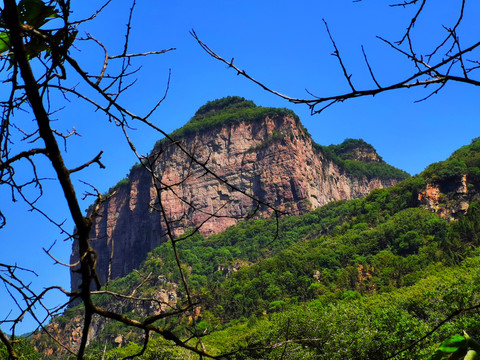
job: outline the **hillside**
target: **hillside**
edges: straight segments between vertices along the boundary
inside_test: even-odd
[[[207,103],[199,109],[187,124],[170,135],[174,143],[167,139],[160,140],[141,164],[134,165],[127,177],[111,188],[104,201],[98,207],[90,236],[92,246],[98,253],[97,271],[104,285],[108,277],[114,279],[126,275],[138,267],[150,251],[167,240],[168,236],[178,237],[188,229],[197,228],[205,236],[218,233],[246,218],[266,218],[275,214],[296,215],[304,213],[336,200],[361,198],[373,189],[391,186],[409,175],[385,163],[371,146],[362,141],[349,139],[343,145],[324,147],[314,144],[298,118],[291,110],[256,106],[253,102],[237,97],[229,97]],[[78,273],[72,272],[71,289],[77,289],[80,281]],[[79,261],[75,242],[72,254],[72,263]]]
[[[273,219],[260,219],[243,222],[223,232],[206,238],[199,233],[179,244],[180,259],[187,272],[187,280],[199,304],[189,315],[170,320],[170,326],[179,336],[188,338],[190,331],[207,334],[202,341],[211,353],[234,353],[237,359],[275,359],[280,356],[291,359],[386,359],[421,337],[454,312],[460,313],[417,346],[399,354],[398,359],[425,358],[434,352],[441,340],[466,330],[469,335],[480,339],[479,310],[464,312],[458,310],[477,306],[480,302],[479,290],[480,264],[480,196],[479,192],[480,140],[474,140],[472,144],[459,149],[447,160],[431,165],[421,174],[388,189],[377,189],[363,199],[334,202],[302,215],[280,218],[278,237],[274,236],[277,225]],[[159,298],[171,306],[179,306],[186,300],[170,246],[165,244],[152,251],[138,270],[112,283],[110,290],[125,294],[140,285],[138,296]],[[141,334],[116,322],[95,322],[90,351],[91,359],[97,358],[107,343],[108,359],[121,358],[140,350]],[[76,309],[71,309],[62,317],[55,319],[50,327],[72,345],[81,318]],[[151,347],[141,359],[153,359],[163,356],[173,359],[186,357],[182,351],[168,346],[168,342],[154,337]],[[103,305],[142,318],[155,303],[135,302],[105,303],[106,297],[100,296],[96,300]],[[36,343],[43,354],[48,353],[53,345],[41,341]]]

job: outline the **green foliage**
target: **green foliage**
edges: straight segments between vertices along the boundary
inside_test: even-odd
[[[441,162],[436,163],[431,165],[425,170],[424,175],[429,181],[436,183],[452,180],[459,177],[464,174],[466,174],[467,168],[466,164],[462,161],[456,158],[454,158]]]
[[[25,49],[28,59],[32,59],[38,56],[45,51],[46,58],[55,56],[55,61],[59,62],[59,57],[60,47],[65,54],[72,44],[76,37],[78,31],[70,29],[62,28],[54,31],[42,29],[44,34],[48,34],[48,40],[40,36],[36,36],[26,37]],[[20,23],[36,30],[41,28],[51,20],[59,17],[57,9],[53,6],[47,5],[41,0],[21,0],[17,6]],[[5,32],[0,32],[0,53],[3,53],[11,49],[11,43],[10,36],[6,30]],[[6,24],[4,23],[3,16],[0,16],[0,27],[6,28]]]
[[[454,335],[444,340],[440,346],[434,354],[428,358],[428,360],[455,359],[473,360],[480,358],[480,344],[475,340],[471,338],[468,334],[464,333],[463,337],[462,335]]]
[[[403,180],[410,176],[409,174],[402,170],[394,167],[384,162],[368,162],[368,163],[352,160],[345,160],[339,164],[344,167],[348,174],[355,177],[360,177],[365,176],[369,180],[374,178],[387,179],[392,179]]]
[[[40,354],[36,351],[34,347],[31,343],[28,338],[20,338],[12,344],[13,347],[19,357],[18,360],[40,360],[41,358]],[[4,344],[0,342],[0,360],[5,360],[10,359],[6,348]]]
[[[19,18],[20,22],[30,25],[36,28],[39,28],[45,24],[46,24],[48,20],[58,17],[58,14],[54,6],[48,6],[41,0],[21,0],[18,5]]]
[[[188,357],[185,356],[191,355],[186,351],[174,346],[167,341],[158,337],[150,339],[149,345],[144,354],[134,358],[140,360],[156,360],[160,359],[177,360],[182,360]],[[135,342],[129,342],[126,346],[113,348],[111,346],[107,347],[107,351],[104,351],[104,347],[99,344],[88,349],[84,360],[96,360],[100,359],[107,360],[120,360],[133,355],[139,354],[142,349],[142,345],[138,344]]]
[[[477,138],[472,140],[471,144],[462,147],[453,153],[447,160],[429,165],[422,175],[430,182],[436,183],[459,181],[461,176],[467,175],[469,182],[473,184],[480,184],[480,173],[479,169],[480,165],[480,139]]]
[[[10,37],[8,33],[2,32],[4,33],[0,33],[0,53],[2,53],[9,50],[11,46],[11,44]]]
[[[373,146],[367,143],[362,139],[357,139],[347,138],[341,144],[337,145],[331,145],[327,147],[328,151],[332,153],[336,156],[344,160],[349,160],[355,159],[355,154],[354,150],[361,149],[367,152],[377,154]],[[380,161],[382,158],[377,155]]]
[[[235,112],[241,109],[257,107],[253,102],[242,97],[234,96],[229,96],[223,98],[207,102],[206,104],[200,107],[190,121],[195,122],[201,121],[206,118],[214,116],[221,112]]]
[[[449,322],[426,339],[418,346],[400,352],[436,326],[438,322],[459,308],[467,307],[478,303],[479,279],[480,273],[476,267],[472,273],[471,264],[466,263],[461,267],[432,270],[432,274],[413,286],[401,288],[389,293],[381,293],[375,292],[361,297],[329,302],[317,300],[301,305],[289,307],[286,311],[269,315],[268,320],[259,321],[246,339],[248,348],[256,349],[244,351],[239,359],[276,359],[281,357],[289,359],[353,359],[377,360],[388,358],[396,354],[398,359],[417,359],[426,358],[434,352],[438,343],[450,333],[465,329],[474,336],[478,336],[480,315],[476,312],[462,314],[453,322]],[[474,263],[478,264],[480,258],[475,258]],[[227,329],[222,334],[228,334]],[[224,340],[228,345],[229,339]],[[267,348],[273,344],[277,346]]]
[[[201,107],[187,124],[170,134],[171,138],[178,139],[194,133],[205,131],[222,124],[230,124],[244,122],[252,122],[262,120],[268,117],[273,118],[287,116],[291,116],[299,123],[299,118],[292,110],[281,108],[274,108],[257,106],[252,102],[240,97],[228,97],[212,101]],[[154,149],[158,148],[166,141],[162,139],[155,144]]]
[[[367,179],[377,178],[384,179],[394,179],[403,180],[409,177],[409,174],[386,163],[379,157],[378,157],[380,161],[372,161],[368,162],[360,161],[355,158],[354,150],[359,149],[376,154],[374,147],[361,139],[346,139],[344,142],[338,145],[323,146],[316,144],[313,145],[328,159],[334,162],[344,169],[350,176],[357,177],[367,177]]]
[[[451,224],[452,231],[451,231],[449,239],[448,239],[453,246],[453,243],[458,244],[461,242],[476,246],[480,246],[480,204],[477,202],[472,202],[466,214],[459,217],[457,221]]]
[[[431,249],[437,249],[437,243],[444,243],[448,230],[448,222],[423,209],[411,208],[399,212],[377,226],[371,227],[377,219],[371,219],[370,226],[362,221],[356,229],[350,226],[336,226],[328,235],[308,241],[298,242],[277,255],[234,273],[219,286],[208,290],[210,302],[222,305],[232,317],[247,316],[271,310],[270,302],[280,300],[290,303],[312,300],[320,296],[326,297],[331,296],[347,299],[352,297],[352,293],[365,294],[375,289],[379,291],[386,291],[403,286],[409,281],[408,275],[412,275],[429,265],[437,262],[445,256],[439,253],[435,258],[430,255]],[[360,212],[355,212],[358,221],[363,220]],[[365,270],[365,275],[358,271],[360,267]],[[318,271],[318,275],[314,277],[314,270]]]

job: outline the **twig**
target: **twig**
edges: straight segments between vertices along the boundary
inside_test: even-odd
[[[344,64],[342,58],[334,40],[329,29],[327,22],[323,18],[322,20],[325,25],[327,33],[335,50],[333,54],[332,55],[336,57],[338,60],[342,69],[344,76],[346,79],[350,87],[353,92],[357,92],[356,91],[351,81],[351,77],[352,75],[348,73]]]

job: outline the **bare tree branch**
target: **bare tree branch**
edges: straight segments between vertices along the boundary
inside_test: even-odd
[[[218,60],[226,64],[237,71],[237,74],[244,76],[267,91],[288,101],[295,104],[306,104],[311,110],[312,114],[318,114],[328,107],[338,102],[343,102],[350,99],[368,96],[374,96],[388,91],[418,87],[426,87],[435,84],[442,84],[449,81],[466,83],[471,85],[480,86],[480,81],[469,78],[461,77],[439,72],[442,67],[451,63],[456,59],[480,47],[480,42],[477,42],[469,47],[433,65],[429,65],[423,70],[417,72],[400,81],[384,87],[364,90],[357,90],[350,92],[336,95],[332,95],[307,99],[293,98],[279,93],[271,89],[259,81],[254,79],[243,70],[240,69],[217,54],[200,40],[193,30],[191,34],[208,54]],[[405,55],[417,63],[422,63],[421,59],[417,61],[415,56],[404,52]],[[329,104],[320,109],[315,108],[324,102]],[[379,38],[392,46],[388,41]],[[438,74],[435,76],[430,76],[430,74]],[[427,79],[423,79],[426,75]]]
[[[142,330],[145,334],[143,348],[136,356],[143,354],[153,333],[157,334],[179,346],[202,357],[219,358],[210,354],[201,342],[199,331],[193,331],[198,344],[192,345],[190,338],[182,339],[166,327],[160,325],[164,319],[183,316],[198,305],[190,290],[176,244],[194,235],[209,219],[228,216],[220,213],[229,202],[222,204],[215,209],[206,211],[175,189],[190,177],[193,168],[202,170],[202,176],[208,175],[220,183],[250,199],[258,210],[262,205],[271,210],[277,219],[282,213],[265,201],[230,183],[209,167],[209,157],[202,159],[196,156],[195,147],[191,149],[172,138],[149,120],[169,93],[171,71],[169,72],[164,95],[142,116],[135,114],[119,103],[120,97],[135,84],[136,80],[131,78],[141,67],[132,70],[136,58],[169,52],[175,48],[134,54],[128,52],[135,1],[130,8],[122,55],[109,56],[105,46],[88,33],[84,40],[95,43],[103,49],[103,63],[97,74],[91,74],[83,70],[79,64],[71,55],[69,50],[76,37],[78,25],[96,17],[112,1],[107,1],[99,10],[84,20],[70,21],[70,2],[66,0],[52,1],[56,14],[64,24],[60,28],[45,30],[20,22],[16,1],[6,0],[2,15],[11,38],[11,48],[3,59],[5,68],[9,63],[13,69],[8,82],[11,87],[9,99],[0,103],[3,109],[0,132],[0,183],[10,187],[13,202],[18,197],[56,226],[70,238],[74,238],[78,246],[79,259],[77,263],[69,264],[58,260],[51,253],[51,247],[43,250],[54,262],[81,273],[81,283],[78,291],[68,292],[54,285],[37,294],[14,274],[16,267],[6,267],[8,276],[0,275],[0,279],[20,312],[20,316],[8,318],[5,322],[12,322],[13,330],[26,314],[32,315],[42,331],[54,340],[60,348],[80,359],[84,358],[92,326],[97,315]],[[71,132],[63,132],[51,127],[52,117],[58,110],[54,104],[54,93],[59,93],[63,100],[69,101],[68,96],[74,95],[90,104],[123,130],[126,140],[144,168],[149,172],[157,194],[157,201],[152,206],[158,213],[173,250],[187,300],[181,306],[136,294],[150,280],[150,276],[145,277],[128,295],[102,289],[97,272],[97,254],[91,243],[91,227],[103,203],[116,194],[104,196],[92,185],[87,182],[82,183],[94,188],[82,198],[91,195],[97,199],[91,211],[84,217],[70,174],[80,172],[94,163],[105,169],[101,160],[102,150],[91,160],[79,166],[72,168],[66,166],[67,155],[62,153],[58,141],[62,142],[65,154],[67,149],[67,142],[72,135],[78,135],[74,127]],[[128,134],[132,122],[145,123],[149,128],[165,136],[169,145],[179,148],[184,155],[189,168],[182,181],[176,184],[163,181],[153,170],[159,154],[139,155]],[[56,221],[36,203],[44,194],[42,183],[46,180],[38,175],[37,164],[33,156],[38,154],[44,154],[55,172],[75,226],[75,232],[72,236],[64,227],[64,222]],[[82,329],[78,349],[72,349],[54,336],[45,323],[76,299],[84,304]],[[171,218],[163,200],[167,194],[177,197],[185,207],[207,216],[190,232],[177,237],[173,228],[182,219]],[[93,299],[99,295],[107,296],[113,300],[128,303],[148,302],[159,308],[159,313],[149,313],[141,320],[96,305]],[[12,128],[22,134],[22,142],[32,145],[42,141],[45,146],[37,146],[11,157],[8,145],[13,144],[10,132]],[[51,291],[58,291],[70,297],[70,302],[49,309],[44,303],[44,296]],[[14,111],[30,110],[34,111],[34,127],[23,129],[15,123]],[[33,180],[16,183],[15,169],[20,160],[26,160],[31,167]],[[30,40],[43,44],[46,55],[39,57],[39,53],[31,54]],[[120,71],[113,75],[108,73],[110,60],[122,59]],[[81,84],[68,85],[67,78],[71,73],[80,75]],[[36,78],[32,70],[32,61],[39,63],[40,73]],[[36,196],[31,198],[27,190],[31,187],[37,187]],[[4,226],[6,218],[0,211],[0,227]],[[36,314],[36,307],[43,309],[43,317]],[[245,214],[234,219],[248,218],[252,214]],[[5,346],[11,345],[11,341],[5,336]]]

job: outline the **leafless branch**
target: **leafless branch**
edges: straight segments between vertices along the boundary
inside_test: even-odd
[[[364,56],[365,61],[367,65],[368,69],[373,81],[374,81],[378,88],[380,89],[382,88],[376,79],[374,75],[371,67],[369,63],[363,46],[362,47],[362,52]]]
[[[167,52],[176,50],[176,48],[171,48],[167,49],[158,51],[152,51],[143,53],[127,54],[116,55],[112,56],[108,56],[108,59],[128,58],[153,55],[163,54]]]
[[[338,60],[342,69],[344,76],[346,79],[350,87],[353,92],[357,92],[356,91],[351,81],[351,77],[352,75],[348,73],[344,64],[342,58],[335,42],[332,36],[327,23],[324,18],[322,20],[326,28],[327,33],[335,50],[333,54],[332,55],[336,57]]]
[[[238,74],[245,77],[269,92],[295,104],[305,104],[312,110],[312,114],[318,114],[328,107],[338,102],[342,102],[351,99],[368,96],[374,96],[388,91],[418,87],[426,87],[435,84],[442,84],[446,82],[461,82],[476,86],[480,86],[480,81],[469,78],[461,77],[448,74],[444,74],[440,72],[441,68],[446,65],[451,63],[456,59],[476,49],[480,46],[480,42],[475,43],[469,47],[452,55],[433,65],[429,65],[416,58],[414,55],[402,51],[403,54],[415,62],[426,66],[425,70],[418,71],[402,80],[389,85],[378,88],[362,90],[357,90],[346,93],[308,99],[293,98],[279,93],[267,87],[259,81],[254,79],[244,71],[239,69],[231,62],[229,62],[214,52],[199,39],[193,30],[192,35],[207,53],[211,56],[235,69]],[[324,102],[329,104],[320,109],[315,108]],[[437,74],[434,78],[429,74]],[[424,79],[425,75],[428,78]]]
[[[208,175],[231,189],[247,197],[259,208],[264,205],[278,218],[282,213],[262,199],[258,199],[247,191],[229,183],[209,167],[209,158],[203,159],[196,156],[195,151],[169,136],[149,120],[168,94],[171,72],[169,72],[164,95],[142,116],[135,114],[119,103],[120,96],[133,86],[136,80],[132,78],[140,67],[132,71],[134,58],[162,54],[175,48],[134,54],[128,53],[132,19],[136,2],[132,1],[126,30],[123,53],[110,57],[105,46],[88,33],[86,40],[94,42],[104,50],[102,67],[97,74],[86,73],[72,56],[69,50],[71,41],[76,35],[78,25],[96,17],[112,1],[107,1],[99,10],[84,20],[70,21],[70,2],[66,0],[55,1],[64,27],[47,31],[19,22],[17,6],[15,0],[5,0],[4,18],[11,37],[12,49],[10,58],[4,58],[4,65],[11,61],[13,69],[10,81],[11,89],[9,99],[0,103],[3,109],[0,132],[0,182],[10,187],[13,199],[20,198],[71,238],[70,234],[64,229],[64,222],[57,222],[36,204],[39,198],[44,195],[42,185],[45,179],[38,176],[34,155],[41,154],[45,155],[56,175],[75,226],[74,238],[78,247],[78,262],[71,264],[59,261],[51,253],[51,247],[43,250],[54,262],[80,272],[81,282],[78,291],[68,292],[58,287],[50,287],[38,294],[33,293],[29,285],[10,274],[11,279],[5,276],[0,278],[22,315],[9,320],[16,326],[27,313],[32,315],[42,331],[54,340],[58,346],[79,359],[83,359],[89,341],[88,336],[96,315],[142,330],[145,335],[143,348],[139,355],[145,351],[152,331],[175,344],[204,357],[218,358],[208,353],[199,340],[195,346],[158,324],[160,320],[174,316],[181,316],[197,306],[189,287],[176,244],[198,232],[202,225],[214,217],[225,217],[221,212],[227,202],[210,211],[206,211],[192,201],[183,197],[174,187],[182,185],[165,182],[154,171],[155,154],[145,157],[138,154],[128,135],[130,123],[137,122],[145,124],[151,129],[165,136],[169,144],[178,148],[183,154],[189,167],[183,181],[191,176],[190,169],[197,168],[202,169],[202,176]],[[52,104],[51,93],[59,92],[66,102],[70,95],[77,96],[105,114],[107,119],[122,128],[128,143],[144,167],[149,171],[157,193],[157,201],[155,205],[173,249],[187,299],[186,304],[174,307],[170,303],[136,294],[151,277],[146,277],[127,295],[100,289],[101,285],[97,271],[97,252],[91,244],[91,229],[103,203],[116,194],[104,198],[93,185],[83,182],[93,188],[90,195],[97,197],[93,210],[85,216],[81,211],[75,188],[70,175],[81,171],[94,163],[104,168],[101,158],[103,151],[89,161],[75,168],[67,168],[66,157],[60,150],[59,140],[66,152],[69,136],[77,134],[74,128],[70,133],[64,133],[51,127],[52,115],[57,111]],[[77,298],[84,304],[82,333],[78,349],[71,349],[53,335],[44,323],[65,307],[69,302],[51,309],[44,305],[44,296],[55,289],[70,297],[72,303]],[[183,206],[207,215],[193,231],[178,237],[172,227],[180,219],[171,218],[163,200],[166,194],[172,194],[182,201]],[[127,302],[150,302],[160,307],[160,313],[146,315],[142,321],[94,304],[93,298],[99,294]],[[11,142],[10,131],[13,127],[23,135],[22,142],[29,144],[43,141],[45,146],[23,151],[12,157],[7,147]],[[35,119],[33,130],[23,130],[12,121],[14,110],[32,109]],[[15,165],[22,159],[30,163],[33,180],[18,184],[15,179]],[[46,56],[32,58],[27,45],[30,38],[44,44],[49,51]],[[108,74],[109,60],[122,59],[121,70],[116,74]],[[66,72],[79,74],[82,80],[81,84],[68,85]],[[30,200],[24,188],[37,186],[38,196]],[[35,78],[31,65],[31,61],[38,61],[41,74]],[[40,318],[35,312],[37,306],[47,314]],[[0,227],[4,226],[7,218],[0,212]],[[19,268],[8,268],[8,272]]]
[[[46,155],[48,150],[44,149],[33,149],[31,150],[25,151],[12,157],[5,161],[4,162],[0,160],[0,172],[2,172],[13,163],[16,161],[21,160],[19,159],[29,158],[34,155],[38,154],[42,154]]]
[[[94,163],[97,163],[101,169],[105,169],[105,167],[101,161],[100,160],[101,156],[103,153],[103,151],[99,151],[101,152],[94,157],[96,158],[94,158],[88,162],[76,168],[69,170],[70,173],[72,173],[80,171]]]

